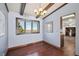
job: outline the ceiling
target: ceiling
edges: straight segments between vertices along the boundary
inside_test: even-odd
[[[45,4],[41,3],[29,3],[31,4],[26,4],[26,6],[24,12],[26,15],[30,15],[35,16],[34,10],[37,9],[39,9],[41,6],[42,8],[47,7],[45,6],[49,4],[43,3]]]
[[[26,3],[26,4],[23,15],[28,16],[26,15],[30,16],[28,15],[33,16],[37,17],[36,16],[34,12],[34,9],[39,9],[41,6],[43,9],[50,3]],[[20,13],[21,5],[21,3],[7,3],[8,10],[13,12],[17,12]],[[42,18],[49,14],[53,11],[65,3],[56,3],[50,7],[47,11],[47,12],[44,16],[40,17]]]
[[[20,8],[21,4],[19,3],[7,3],[8,10],[12,12],[16,12],[20,13]]]

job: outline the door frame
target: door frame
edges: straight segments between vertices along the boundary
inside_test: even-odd
[[[67,15],[74,14],[75,15],[75,21],[76,21],[76,13],[74,12],[73,13],[67,14],[66,15],[60,16],[60,30],[62,30],[62,28],[63,26],[62,25],[64,24],[62,22],[63,22],[63,20],[62,17]],[[64,38],[63,41],[61,39],[62,37],[61,34],[62,32],[60,32],[60,48],[62,49],[62,45],[64,45]],[[76,41],[74,40],[75,42],[74,42],[74,50],[76,50],[75,48],[76,48]],[[76,27],[75,27],[75,39],[76,39]],[[76,53],[76,51],[74,51],[74,57]],[[63,42],[63,43],[62,43]]]

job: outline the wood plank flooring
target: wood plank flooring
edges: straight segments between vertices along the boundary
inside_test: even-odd
[[[37,43],[31,44],[26,46],[13,49],[8,51],[7,56],[63,56],[64,54],[63,50],[57,48],[51,45],[46,43],[47,42],[39,42]]]
[[[64,49],[64,55],[67,56],[74,56],[75,54],[75,37],[71,37],[65,36],[64,39],[64,46],[63,51]]]

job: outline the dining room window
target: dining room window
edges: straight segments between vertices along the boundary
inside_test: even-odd
[[[35,20],[26,20],[19,18],[17,18],[16,21],[16,33],[19,34],[26,34],[31,33],[29,34],[36,33],[40,33],[40,22]]]

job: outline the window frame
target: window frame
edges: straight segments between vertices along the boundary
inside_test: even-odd
[[[25,19],[21,18],[16,18],[16,35],[24,34],[25,32]],[[20,20],[24,21],[24,32],[20,33],[22,32],[18,33],[17,32],[17,21]]]
[[[38,20],[28,20],[21,18],[16,17],[16,35],[27,34],[35,34],[40,33],[40,21]],[[22,33],[17,33],[17,21],[18,19],[24,21],[24,32]],[[27,27],[26,23],[29,22],[31,22],[31,32],[26,32],[26,25]],[[37,32],[33,32],[33,22],[37,22]]]
[[[40,33],[40,21],[34,20],[32,20],[32,29],[31,29],[33,34],[36,33]],[[33,32],[33,22],[38,22],[37,27],[37,32]]]

